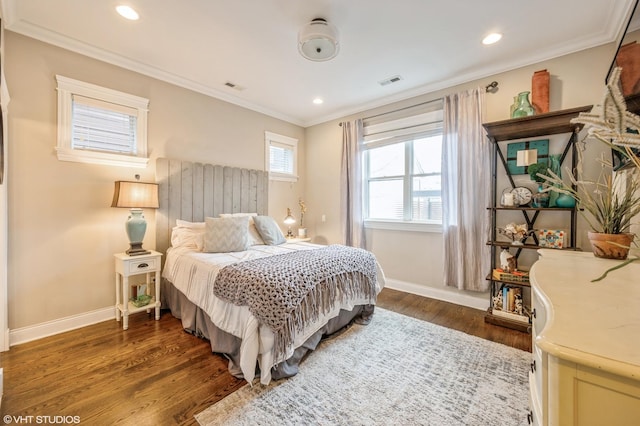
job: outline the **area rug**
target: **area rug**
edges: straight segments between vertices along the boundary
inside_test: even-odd
[[[528,368],[532,354],[382,309],[377,308],[370,325],[354,325],[342,333],[325,341],[301,363],[299,373],[294,377],[273,382],[267,386],[256,384],[244,387],[195,416],[201,426],[228,425],[477,425],[487,426],[527,424],[528,400]]]

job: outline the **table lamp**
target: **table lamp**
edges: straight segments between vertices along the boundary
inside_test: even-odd
[[[135,182],[127,181],[116,181],[115,186],[113,199],[111,207],[130,208],[130,215],[126,223],[125,227],[130,243],[130,247],[125,253],[131,256],[150,254],[150,251],[143,249],[142,244],[146,230],[147,224],[143,214],[143,208],[158,208],[158,185],[154,183]]]
[[[288,231],[286,237],[289,238],[293,238],[293,234],[291,230],[291,225],[295,223],[296,221],[294,217],[293,217],[291,213],[290,208],[287,208],[287,216],[285,217],[284,222],[288,227]]]

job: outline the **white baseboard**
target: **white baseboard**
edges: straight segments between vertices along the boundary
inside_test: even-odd
[[[422,296],[444,301],[481,310],[486,311],[489,306],[489,293],[478,293],[458,290],[454,288],[443,286],[437,287],[422,285],[387,278],[385,281],[385,287],[391,289]]]
[[[96,310],[35,325],[10,330],[8,340],[12,346],[54,335],[108,320],[115,320],[115,309],[111,306]],[[396,290],[444,301],[485,311],[489,305],[488,293],[481,293],[465,292],[444,286],[436,287],[422,285],[386,278],[385,287]]]
[[[83,327],[115,318],[115,311],[113,306],[104,308],[43,323],[11,330],[9,333],[9,338],[10,346],[12,346],[50,336]]]

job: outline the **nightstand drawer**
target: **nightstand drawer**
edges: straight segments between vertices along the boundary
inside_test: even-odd
[[[155,271],[157,268],[157,264],[158,258],[153,258],[151,259],[142,259],[128,262],[129,266],[129,274],[133,274],[146,271]]]

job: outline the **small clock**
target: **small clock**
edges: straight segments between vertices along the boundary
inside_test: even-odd
[[[532,191],[525,187],[520,186],[515,188],[511,191],[514,195],[514,200],[516,205],[524,206],[530,202],[532,198]]]

